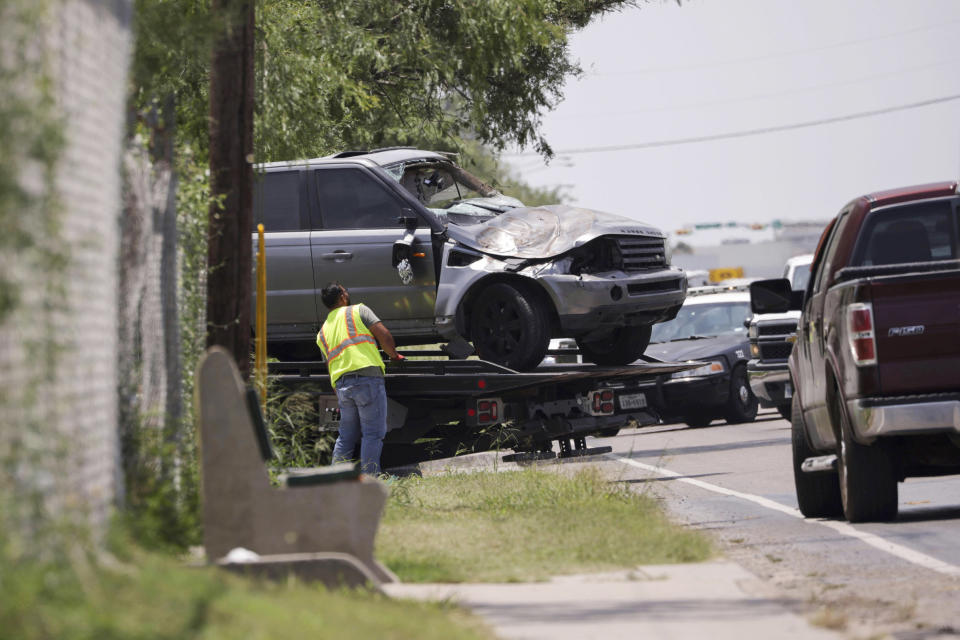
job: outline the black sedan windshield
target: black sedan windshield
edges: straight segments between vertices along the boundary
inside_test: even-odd
[[[698,337],[704,337],[747,332],[743,322],[751,316],[750,306],[748,302],[719,302],[683,305],[674,320],[654,325],[651,338],[652,343],[694,339]]]

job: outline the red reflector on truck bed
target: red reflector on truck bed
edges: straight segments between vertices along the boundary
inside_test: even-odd
[[[467,411],[467,416],[471,424],[475,424],[481,426],[493,425],[502,422],[504,418],[504,408],[503,401],[499,398],[482,398],[476,400],[472,406],[468,406]]]
[[[614,404],[614,391],[607,389],[605,390],[595,390],[588,393],[588,398],[591,415],[609,415],[613,414],[615,409]]]

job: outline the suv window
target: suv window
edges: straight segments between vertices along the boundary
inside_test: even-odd
[[[402,207],[398,200],[371,176],[358,169],[341,168],[343,169],[321,169],[315,171],[320,213],[323,229],[351,229],[392,228],[397,226],[397,220],[402,214]]]
[[[299,172],[293,171],[264,173],[258,176],[254,183],[254,231],[257,223],[263,223],[266,232],[291,231],[301,231],[300,195]]]
[[[884,265],[954,259],[957,254],[952,208],[950,201],[937,201],[890,208],[872,213],[861,234],[852,264],[859,266]]]

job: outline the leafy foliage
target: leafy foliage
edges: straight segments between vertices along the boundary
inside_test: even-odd
[[[58,358],[67,347],[62,328],[65,284],[70,255],[61,233],[61,208],[55,187],[59,157],[65,145],[64,123],[59,111],[48,67],[48,51],[36,46],[37,34],[48,25],[50,2],[31,0],[6,0],[0,4],[0,206],[0,329],[6,350],[4,364],[18,363],[16,369],[8,372],[0,393],[0,412],[11,426],[0,433],[0,529],[37,530],[48,519],[60,468],[68,452],[66,438],[56,430],[59,404],[43,397],[43,390],[56,379]],[[52,544],[38,534],[31,541],[37,549],[49,550]],[[27,356],[18,362],[17,350]]]
[[[264,161],[311,157],[346,148],[366,148],[411,142],[431,148],[457,146],[467,137],[498,149],[511,141],[549,155],[549,146],[539,132],[541,114],[559,102],[564,78],[581,72],[568,50],[567,35],[596,16],[634,4],[631,0],[422,0],[399,2],[386,0],[258,0],[258,44],[257,157]],[[204,149],[207,130],[207,78],[212,27],[208,4],[203,0],[138,0],[135,13],[134,104],[140,109],[169,93],[178,96],[178,128],[183,140],[197,151]]]
[[[430,147],[455,145],[466,136],[498,149],[510,141],[550,155],[550,147],[539,133],[540,115],[560,101],[564,79],[581,71],[569,54],[567,39],[570,30],[584,26],[591,17],[631,4],[625,1],[501,0],[423,0],[399,3],[382,0],[267,0],[260,5],[260,85],[257,139],[258,154],[265,160],[313,157],[331,149],[380,147],[403,142],[433,142]]]
[[[65,255],[58,243],[59,219],[54,188],[56,163],[64,143],[62,123],[58,117],[50,80],[46,73],[44,54],[31,44],[45,16],[47,3],[12,0],[0,4],[0,22],[3,26],[3,37],[0,43],[0,229],[0,253],[4,258],[4,267],[0,272],[0,324],[17,306],[22,292],[16,274],[61,272],[65,265]]]
[[[310,393],[304,391],[282,392],[268,386],[268,398],[265,419],[276,457],[275,462],[276,471],[292,467],[312,467],[329,464],[336,435],[335,432],[319,430],[320,420],[315,399]]]

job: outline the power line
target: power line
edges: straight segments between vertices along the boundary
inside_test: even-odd
[[[670,106],[647,108],[628,111],[611,112],[592,114],[584,113],[552,116],[556,119],[566,119],[616,117],[658,112],[685,110],[747,102],[781,97],[814,91],[860,84],[884,78],[910,73],[957,63],[960,59],[954,58],[937,62],[909,67],[860,77],[854,79],[807,86],[776,92],[763,93],[721,100],[692,103]]]
[[[960,99],[960,93],[908,104],[821,119],[789,124],[693,137],[671,139],[630,144],[575,148],[555,151],[555,156],[605,152],[612,152],[682,145],[753,136],[812,127],[876,116],[948,102]],[[524,157],[538,155],[536,152],[521,152],[517,153],[503,153],[504,156]]]
[[[780,59],[810,53],[848,47],[870,42],[894,38],[914,33],[923,32],[958,24],[960,20],[954,20],[937,24],[918,27],[906,30],[821,46],[798,49],[761,56],[753,56],[721,61],[716,61],[664,67],[653,67],[629,71],[613,72],[600,72],[591,74],[587,76],[626,76],[721,67],[752,62]]]

